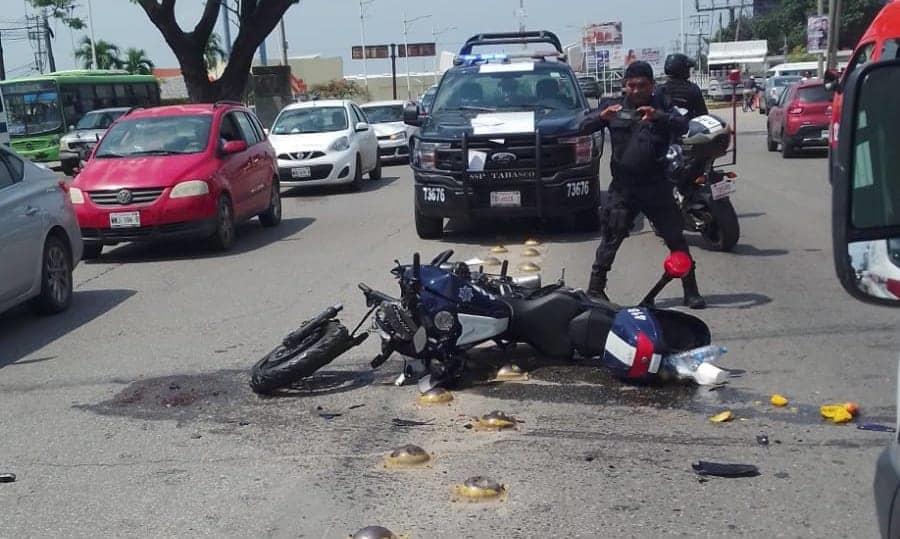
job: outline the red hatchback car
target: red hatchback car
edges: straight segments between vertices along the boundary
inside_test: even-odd
[[[798,150],[808,148],[827,148],[829,141],[829,130],[832,114],[832,94],[827,90],[823,81],[818,79],[810,79],[793,84],[783,92],[778,102],[771,110],[768,116],[767,137],[767,146],[769,151],[777,151],[779,142],[781,144],[782,154],[785,158],[793,157]]]
[[[275,153],[259,121],[252,112],[237,103],[217,103],[137,109],[123,116],[110,127],[71,186],[70,193],[82,232],[86,259],[99,257],[104,246],[124,242],[176,239],[208,239],[214,248],[225,250],[231,247],[235,236],[235,223],[258,215],[263,226],[277,226],[281,221],[281,205]]]

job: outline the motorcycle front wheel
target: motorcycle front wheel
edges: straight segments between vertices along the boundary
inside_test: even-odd
[[[740,227],[736,211],[728,199],[710,201],[709,211],[712,219],[700,233],[709,247],[715,251],[731,251],[738,242],[740,234]]]
[[[278,389],[290,386],[301,379],[310,376],[348,349],[352,340],[346,328],[336,320],[330,320],[319,327],[295,346],[287,347],[281,344],[265,356],[253,366],[251,373],[250,387],[256,394],[268,394]]]

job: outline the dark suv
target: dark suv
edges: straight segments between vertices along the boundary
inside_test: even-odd
[[[577,227],[583,230],[596,230],[599,226],[599,163],[603,142],[598,115],[592,113],[571,67],[567,64],[558,38],[553,33],[541,31],[503,34],[483,34],[469,38],[452,66],[442,77],[431,109],[427,115],[413,103],[404,110],[404,122],[421,128],[413,143],[412,167],[415,179],[415,223],[420,238],[437,238],[443,234],[443,218],[492,217],[527,217],[550,218],[573,216]],[[549,44],[555,49],[551,53],[503,54],[471,54],[474,46]]]

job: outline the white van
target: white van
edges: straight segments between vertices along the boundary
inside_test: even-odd
[[[815,61],[811,62],[803,62],[785,63],[777,65],[768,69],[766,74],[766,78],[786,76],[798,76],[803,77],[808,73],[813,77],[818,76],[818,62]],[[846,66],[846,62],[840,62],[838,66],[841,70]]]

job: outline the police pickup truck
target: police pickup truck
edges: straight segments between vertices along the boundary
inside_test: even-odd
[[[552,32],[529,32],[477,35],[466,41],[453,65],[443,76],[428,114],[413,102],[404,109],[404,122],[421,128],[419,134],[412,142],[413,152],[411,162],[415,180],[415,225],[420,238],[439,238],[443,233],[444,218],[572,217],[578,230],[593,231],[599,227],[599,163],[603,142],[598,114],[591,109],[570,66],[566,63],[559,39]],[[531,44],[551,44],[553,51],[515,54],[472,54],[474,46],[516,45],[519,50]]]

